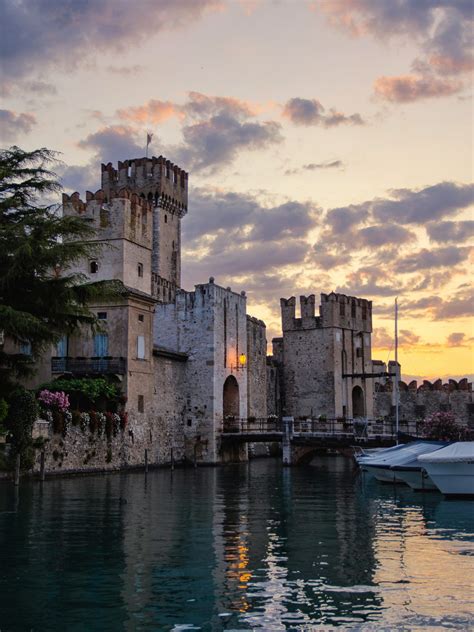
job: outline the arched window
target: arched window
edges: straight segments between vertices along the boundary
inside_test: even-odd
[[[98,262],[94,260],[89,262],[89,270],[91,274],[96,274],[98,271]]]
[[[166,213],[164,216],[164,223],[167,223],[168,219]]]

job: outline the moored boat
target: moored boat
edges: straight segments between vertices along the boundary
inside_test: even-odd
[[[434,483],[443,494],[448,495],[465,495],[474,496],[474,441],[468,441],[453,443],[431,454],[423,454],[418,457],[419,463],[426,471]]]
[[[372,474],[378,480],[382,482],[397,482],[409,484],[405,476],[405,470],[411,472],[415,466],[421,473],[421,466],[417,461],[418,456],[435,451],[446,446],[448,442],[432,441],[418,441],[396,447],[399,449],[394,449],[360,460],[361,467]],[[417,478],[409,476],[410,480]]]

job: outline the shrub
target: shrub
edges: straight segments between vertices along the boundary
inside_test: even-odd
[[[457,423],[454,415],[450,412],[438,412],[429,416],[423,420],[420,425],[420,429],[424,437],[436,440],[453,441],[465,440],[465,439],[469,438],[469,430]]]

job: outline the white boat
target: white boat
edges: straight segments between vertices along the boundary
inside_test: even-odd
[[[422,491],[427,490],[438,491],[438,487],[433,482],[425,470],[419,464],[411,467],[409,466],[393,466],[391,470],[396,474],[397,478],[405,483],[415,491]]]
[[[431,441],[416,441],[408,444],[401,445],[370,457],[360,458],[360,464],[362,468],[369,472],[378,480],[382,482],[392,482],[408,483],[404,476],[404,466],[413,467],[417,467],[421,472],[421,467],[417,462],[417,456],[438,450],[446,446],[447,442]],[[395,469],[396,466],[402,469]]]
[[[431,454],[426,454],[418,456],[418,461],[427,472],[434,483],[443,494],[448,495],[474,495],[474,441],[468,441],[453,443],[446,447]]]

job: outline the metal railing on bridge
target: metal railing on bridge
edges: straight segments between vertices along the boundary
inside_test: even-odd
[[[341,418],[306,418],[291,420],[289,431],[292,436],[309,437],[326,436],[344,436],[351,435],[356,438],[383,437],[395,437],[396,433],[395,420],[358,418],[353,419]],[[275,417],[261,418],[251,417],[247,419],[233,417],[224,419],[222,434],[253,434],[257,435],[281,433],[285,433],[285,424],[282,418]],[[419,436],[419,421],[414,420],[406,421],[399,421],[399,432],[413,436]]]

